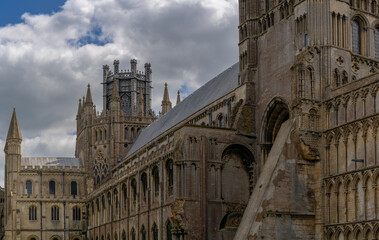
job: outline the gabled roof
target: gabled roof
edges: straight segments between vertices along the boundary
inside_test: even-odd
[[[132,146],[126,154],[125,158],[137,151],[142,147],[171,128],[175,126],[201,109],[232,91],[238,87],[238,82],[239,64],[236,63],[226,70],[211,80],[187,97],[164,115],[152,123],[142,131]]]
[[[28,166],[37,167],[35,166],[42,167],[46,166],[49,167],[83,167],[83,163],[81,159],[77,158],[59,157],[22,157],[21,160],[21,165],[26,167]]]

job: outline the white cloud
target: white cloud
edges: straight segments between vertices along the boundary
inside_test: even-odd
[[[22,16],[23,23],[0,28],[0,109],[2,113],[0,117],[0,147],[3,147],[13,107],[15,106],[24,140],[22,147],[23,156],[73,156],[75,148],[75,138],[72,134],[75,129],[75,117],[78,99],[85,94],[87,83],[91,83],[93,99],[99,111],[102,107],[102,65],[107,64],[111,66],[114,59],[120,59],[120,68],[128,70],[130,58],[139,59],[139,69],[143,71],[143,63],[151,61],[153,72],[153,109],[159,111],[164,82],[168,83],[172,102],[175,102],[177,89],[193,91],[214,76],[237,61],[238,50],[237,43],[237,29],[238,17],[237,0],[68,0],[59,12],[48,15],[33,15],[26,13]],[[2,173],[4,155],[0,156],[0,172]],[[4,185],[1,178],[0,185]]]

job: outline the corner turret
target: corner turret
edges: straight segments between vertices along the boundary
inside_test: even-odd
[[[118,74],[119,72],[119,60],[114,60],[114,64],[113,62],[114,68],[114,74]]]
[[[145,74],[146,80],[151,81],[151,73],[152,75],[151,64],[149,63],[145,63],[144,68],[145,66]]]
[[[131,65],[131,71],[134,77],[137,75],[137,60],[135,59],[133,59],[130,61]]]

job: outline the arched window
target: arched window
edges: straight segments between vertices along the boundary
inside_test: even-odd
[[[73,209],[73,220],[76,221],[80,221],[81,219],[81,211],[80,207],[76,206],[74,206]]]
[[[36,240],[38,239],[34,237],[30,237],[29,240]]]
[[[147,239],[146,235],[146,231],[144,225],[142,225],[141,232],[141,236],[142,240],[146,240]]]
[[[156,224],[154,223],[152,228],[152,232],[153,240],[158,240],[158,229]]]
[[[379,27],[378,25],[375,29],[375,57],[378,61],[379,59]]]
[[[131,135],[130,140],[132,140],[133,142],[134,138],[134,128],[131,128],[130,137]]]
[[[118,198],[119,200],[118,196],[118,192],[117,189],[114,189],[113,195],[114,197],[114,201],[115,207],[117,210],[119,203]]]
[[[50,181],[49,184],[49,194],[55,195],[55,181]]]
[[[122,198],[123,204],[123,208],[125,212],[127,205],[127,188],[125,184],[123,184],[122,187],[122,192],[123,200]]]
[[[154,167],[152,172],[154,187],[154,194],[156,198],[159,194],[159,174],[158,167]]]
[[[51,209],[51,220],[58,221],[59,219],[59,207],[57,206],[53,206]]]
[[[168,219],[168,221],[166,225],[166,240],[172,240],[172,226],[170,221]]]
[[[224,126],[224,118],[221,114],[218,118],[218,126],[221,128],[225,127]]]
[[[35,206],[30,206],[29,209],[29,220],[37,220],[37,207]]]
[[[29,179],[27,182],[26,180],[26,194],[31,195],[32,193],[32,183]]]
[[[137,184],[135,179],[133,179],[131,183],[131,187],[133,204],[134,205],[136,204],[137,196]]]
[[[305,69],[300,69],[298,73],[299,74],[298,79],[298,97],[300,98],[304,97],[305,89],[305,85],[304,87],[305,81]]]
[[[356,19],[352,21],[352,49],[353,53],[359,54],[363,54],[363,47],[362,40],[363,38],[362,25],[361,21],[358,19]]]
[[[314,73],[312,68],[308,68],[308,72],[310,84],[310,95],[311,99],[314,99],[315,97],[315,84]]]
[[[348,83],[348,75],[346,71],[344,71],[342,75],[342,83],[343,85]]]
[[[142,191],[142,195],[143,201],[146,201],[147,191],[147,175],[146,173],[142,173],[141,177]]]
[[[339,69],[335,69],[334,74],[334,81],[335,87],[339,87],[340,85],[340,74],[338,70]]]
[[[127,140],[128,138],[128,129],[129,128],[125,127],[124,132],[124,139]]]
[[[270,0],[266,0],[266,10],[267,12],[270,8]]]
[[[173,161],[170,159],[169,159],[166,164],[166,168],[167,184],[167,192],[169,196],[173,194],[173,185],[174,181],[173,170]]]
[[[126,240],[126,234],[124,229],[122,235],[122,240]]]
[[[131,235],[130,233],[131,237],[131,240],[136,240],[136,237],[134,228],[131,229]]]
[[[77,194],[77,182],[73,181],[71,183],[71,195],[75,197]]]

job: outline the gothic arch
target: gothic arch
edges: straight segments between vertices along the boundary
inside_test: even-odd
[[[271,101],[267,106],[263,116],[260,134],[261,136],[261,143],[264,144],[267,155],[270,150],[278,132],[281,126],[286,120],[290,119],[290,115],[289,104],[283,98],[279,97],[274,97]]]
[[[216,172],[219,171],[220,177],[220,183],[216,185],[216,182],[210,183],[220,187],[214,192],[215,198],[222,199],[226,203],[237,203],[245,206],[248,203],[250,195],[254,186],[254,170],[255,158],[251,151],[245,146],[237,144],[232,144],[223,151],[221,161],[223,166],[217,168]],[[219,221],[219,230],[226,229],[232,231],[236,231],[243,214],[243,209],[238,210],[236,209],[225,214],[225,213],[216,220]],[[238,178],[234,178],[231,176],[238,176]]]

